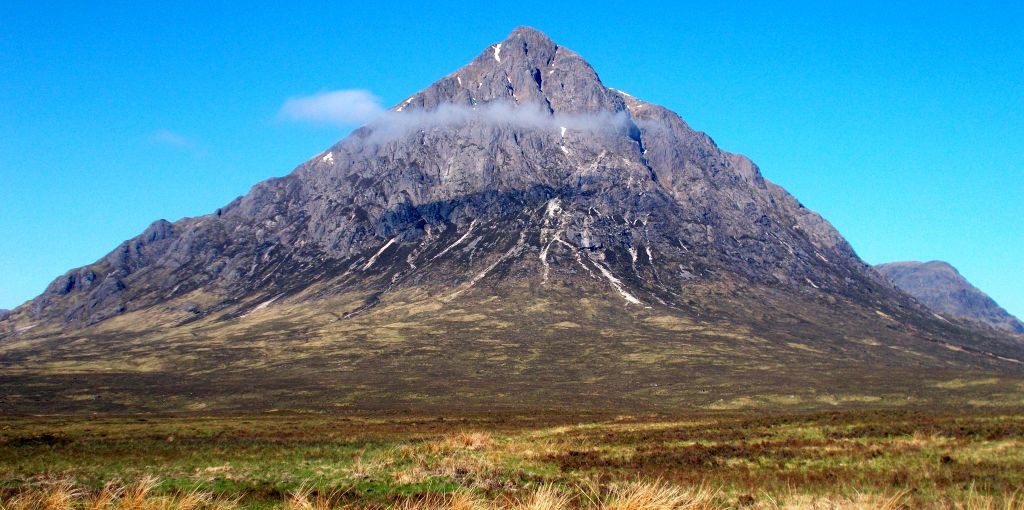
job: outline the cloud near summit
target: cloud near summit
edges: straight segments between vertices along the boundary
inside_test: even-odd
[[[379,98],[369,91],[364,89],[344,89],[340,90],[322,92],[308,96],[299,96],[288,98],[284,103],[278,113],[279,118],[294,121],[326,125],[348,126],[365,124],[376,118],[384,111]]]
[[[547,129],[555,132],[566,129],[588,132],[595,132],[609,130],[621,130],[629,125],[629,116],[624,112],[596,112],[575,114],[569,113],[552,113],[544,109],[538,104],[514,104],[503,102],[494,102],[476,106],[461,104],[444,103],[431,110],[420,110],[390,111],[381,115],[370,124],[373,130],[371,141],[382,143],[400,137],[410,131],[445,126],[455,126],[473,123],[487,125],[506,125],[519,128],[536,129]]]
[[[461,104],[443,103],[430,110],[411,109],[401,110],[385,110],[381,105],[380,98],[364,88],[323,92],[309,96],[292,97],[286,100],[278,114],[279,118],[294,121],[336,126],[368,125],[374,131],[370,141],[381,143],[394,139],[412,130],[471,123],[496,125],[500,124],[526,128],[559,130],[566,129],[591,132],[609,129],[621,129],[628,124],[628,115],[624,112],[596,112],[579,114],[553,113],[543,110],[539,104],[514,104],[497,101],[476,106]]]

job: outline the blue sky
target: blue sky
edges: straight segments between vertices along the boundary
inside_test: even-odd
[[[92,262],[158,218],[176,219],[211,212],[266,178],[284,174],[346,134],[357,117],[343,114],[311,123],[281,110],[289,99],[358,88],[391,105],[459,67],[520,24],[534,26],[590,61],[606,84],[673,109],[725,149],[752,157],[764,174],[831,221],[867,262],[945,259],[1015,315],[1024,317],[1024,200],[1024,7],[1019,3],[868,2],[620,3],[527,2],[315,3],[266,9],[247,3],[205,2],[168,6],[49,4],[14,0],[0,4],[0,230],[0,307],[13,307],[34,296],[65,270]]]

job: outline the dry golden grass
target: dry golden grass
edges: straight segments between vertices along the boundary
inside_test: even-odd
[[[784,504],[770,499],[766,504],[759,505],[754,508],[769,510],[909,510],[913,508],[908,502],[907,494],[903,491],[892,495],[864,494],[857,494],[852,497],[841,497],[837,496],[825,497],[812,497],[804,495],[794,495],[786,499]]]
[[[435,495],[417,499],[408,499],[396,504],[370,508],[391,508],[403,510],[487,510],[493,507],[472,494],[462,491],[444,495]],[[357,507],[338,506],[339,509],[350,508],[355,508]]]
[[[603,491],[598,486],[582,486],[564,489],[551,485],[544,485],[516,499],[487,500],[467,490],[404,499],[388,504],[371,504],[346,502],[343,494],[318,492],[307,486],[288,495],[275,507],[284,510],[399,509],[404,510],[569,510],[573,509],[598,510],[720,510],[743,507],[759,510],[908,510],[916,508],[906,491],[893,494],[856,494],[852,496],[812,496],[794,493],[780,501],[767,496],[756,503],[732,502],[719,491],[705,486],[686,488],[659,481],[629,483]],[[239,510],[245,507],[239,499],[219,499],[199,491],[179,491],[167,494],[157,492],[157,479],[145,478],[126,486],[109,484],[97,492],[89,492],[66,480],[38,486],[9,497],[0,497],[0,510]],[[993,496],[972,489],[961,501],[949,501],[935,507],[945,510],[1024,510],[1024,500],[1018,492],[1007,496]]]
[[[452,506],[498,509],[710,508],[840,510],[849,509],[1024,510],[1024,502],[1013,492],[1024,485],[1024,414],[943,415],[917,411],[810,415],[730,415],[689,418],[663,416],[479,418],[444,419],[293,416],[124,420],[37,419],[7,422],[0,430],[0,510],[57,509],[83,510],[229,508],[236,497],[236,508],[316,510],[330,508],[448,508]],[[141,469],[154,478],[103,486],[110,480],[135,480]],[[642,480],[663,480],[661,484],[637,484]]]
[[[1016,492],[1004,498],[1000,498],[982,494],[976,491],[972,490],[968,494],[964,501],[953,503],[952,508],[956,510],[1024,510],[1024,499],[1020,492]]]
[[[514,506],[514,510],[564,510],[570,507],[573,501],[571,496],[560,491],[556,487],[549,485],[541,487],[519,502]]]
[[[286,510],[329,510],[334,507],[331,496],[318,492],[314,494],[312,488],[303,488],[290,495],[286,501],[285,506]]]
[[[636,482],[616,489],[606,503],[601,506],[602,510],[706,510],[721,508],[721,503],[715,501],[719,491],[711,490],[705,487],[699,487],[689,490],[657,481],[652,483]]]
[[[765,501],[750,507],[756,510],[911,510],[919,508],[935,508],[945,510],[1024,510],[1024,500],[1018,492],[1005,496],[994,496],[971,489],[961,500],[947,501],[934,505],[924,506],[914,503],[907,491],[901,491],[894,494],[864,494],[858,493],[850,497],[836,496],[812,496],[793,493],[782,502],[767,497]],[[715,508],[725,508],[720,506]]]
[[[393,480],[400,484],[410,484],[421,483],[433,478],[446,478],[468,482],[484,479],[491,475],[495,469],[494,461],[487,454],[497,444],[489,433],[462,431],[445,435],[438,440],[429,441],[417,446],[401,445],[392,449],[379,460],[381,468],[400,463],[408,463],[408,465],[391,473]]]
[[[443,440],[438,443],[439,447],[445,449],[454,449],[483,450],[494,446],[495,442],[492,436],[485,432],[463,431],[447,435]]]
[[[351,477],[355,479],[367,478],[375,475],[385,468],[391,463],[390,459],[384,458],[376,458],[369,460],[365,460],[362,453],[357,453],[354,458],[352,463],[346,470]]]
[[[238,499],[217,500],[207,493],[196,490],[179,492],[167,495],[155,494],[157,479],[147,476],[128,486],[119,486],[115,484],[108,484],[97,493],[93,494],[76,487],[70,481],[63,481],[24,491],[8,499],[0,499],[0,510],[233,510],[239,508]]]

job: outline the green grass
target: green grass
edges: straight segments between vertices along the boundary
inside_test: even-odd
[[[0,491],[9,494],[61,479],[95,491],[112,480],[126,483],[151,475],[158,479],[157,491],[202,490],[224,497],[240,497],[244,506],[269,509],[303,487],[361,506],[466,490],[488,498],[511,497],[547,484],[565,488],[614,485],[639,480],[659,480],[686,487],[703,485],[721,489],[721,497],[734,502],[806,497],[855,497],[859,494],[890,494],[905,491],[911,504],[940,507],[973,494],[1007,495],[1024,485],[1024,413],[978,413],[958,415],[936,411],[861,411],[811,414],[709,414],[687,417],[653,415],[645,416],[553,415],[482,417],[281,415],[141,418],[19,418],[0,421]]]

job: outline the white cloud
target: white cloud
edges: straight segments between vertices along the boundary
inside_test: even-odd
[[[287,98],[277,115],[283,119],[331,125],[343,125],[364,124],[378,117],[384,110],[380,103],[380,99],[367,90],[359,89],[350,89],[323,92],[309,96]]]
[[[458,105],[445,103],[430,111],[418,110],[393,111],[379,117],[371,126],[375,132],[370,140],[379,144],[404,135],[410,131],[437,127],[465,125],[467,124],[502,125],[531,129],[547,129],[557,133],[566,128],[571,130],[588,132],[611,131],[621,131],[628,128],[630,121],[626,112],[600,112],[573,114],[569,113],[552,113],[543,109],[537,104],[516,105],[502,102],[495,102],[479,106]]]
[[[153,142],[164,145],[182,148],[195,148],[197,144],[190,138],[180,134],[165,129],[161,129],[153,133],[150,138]]]

